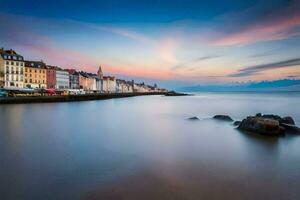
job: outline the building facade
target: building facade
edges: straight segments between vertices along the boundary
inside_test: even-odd
[[[18,54],[13,50],[12,49],[8,50],[4,50],[2,47],[0,50],[0,85],[1,87],[14,88],[23,88],[24,74],[24,57]]]
[[[116,78],[111,76],[104,76],[103,79],[103,91],[106,93],[112,93],[116,92]]]
[[[70,83],[69,88],[72,89],[80,89],[79,78],[79,73],[77,72],[75,71],[77,70],[71,69],[68,70],[69,74],[69,85]]]
[[[92,74],[84,72],[79,72],[79,81],[80,89],[84,89],[82,90],[93,92],[91,91],[96,91],[96,80],[92,75]]]
[[[56,85],[56,71],[58,68],[58,67],[47,65],[46,68],[46,84],[48,89],[55,89]]]
[[[40,61],[25,61],[24,80],[24,87],[29,88],[42,88],[46,89],[47,88],[46,69],[46,65],[44,62]]]
[[[132,82],[118,79],[116,81],[116,92],[121,93],[129,93],[133,92],[133,86]]]
[[[58,89],[68,89],[70,84],[69,77],[69,72],[65,70],[59,69],[57,69],[56,72],[56,84],[55,88]]]

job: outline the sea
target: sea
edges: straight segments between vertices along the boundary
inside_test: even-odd
[[[230,122],[225,122],[212,119],[214,115],[221,114],[228,115],[235,120],[241,120],[246,117],[258,113],[292,117],[300,127],[300,93],[294,92],[268,93],[244,92],[222,93],[195,93],[190,96],[169,97],[158,95],[80,102],[48,103],[0,105],[0,200],[103,200],[197,200],[201,199],[220,200],[226,199],[237,200],[274,200],[300,200],[300,135],[290,134],[279,137],[270,137],[241,132]],[[200,120],[189,120],[187,118],[197,116]]]

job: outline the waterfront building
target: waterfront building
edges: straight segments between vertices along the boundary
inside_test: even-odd
[[[24,60],[23,56],[20,55],[16,53],[17,52],[11,49],[9,50],[4,50],[2,47],[0,50],[0,87],[13,88],[23,88],[24,74]]]
[[[93,81],[93,85],[92,87],[94,91],[101,92],[102,88],[102,81],[99,77],[98,74],[88,73],[88,75],[91,79],[95,79]]]
[[[112,93],[116,92],[116,78],[111,76],[103,76],[103,91],[107,93]]]
[[[134,86],[134,92],[138,93],[149,92],[150,90],[147,85],[146,85],[143,83],[135,83]]]
[[[119,79],[117,79],[116,82],[116,92],[121,93],[129,93],[133,92],[133,86],[132,82]]]
[[[92,92],[92,91],[96,90],[96,80],[92,77],[91,77],[89,73],[85,72],[81,72],[83,71],[79,72],[79,81],[80,89],[84,89],[83,90]]]
[[[69,72],[60,68],[59,68],[57,69],[56,70],[56,84],[55,88],[58,89],[68,89],[69,87]]]
[[[24,87],[29,88],[47,88],[46,73],[46,64],[42,61],[25,61],[24,80]]]
[[[56,70],[59,69],[58,67],[54,66],[47,65],[46,68],[46,84],[48,89],[54,89],[56,86]]]
[[[66,70],[69,72],[69,85],[70,83],[69,88],[72,89],[80,89],[79,78],[79,73],[74,69],[70,69]]]

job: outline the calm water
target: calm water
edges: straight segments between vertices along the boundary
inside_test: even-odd
[[[229,123],[215,121],[208,118],[216,114],[228,114],[236,120],[258,112],[293,116],[297,124],[300,125],[300,93],[282,94],[205,93],[194,96],[176,97],[149,96],[99,101],[64,103],[16,105],[0,105],[0,199],[7,200],[57,199],[61,200],[70,199],[170,199],[285,199],[300,199],[300,136],[290,135],[279,138],[268,138],[245,134],[238,131]],[[192,116],[201,117],[201,121],[189,121],[185,119]]]

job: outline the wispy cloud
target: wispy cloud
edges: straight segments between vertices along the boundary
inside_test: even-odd
[[[247,67],[240,70],[236,73],[228,75],[228,77],[242,77],[251,76],[263,71],[274,69],[285,68],[293,66],[297,66],[300,65],[300,58],[293,58],[295,59],[291,59],[278,62],[269,63],[260,65],[256,65]]]
[[[135,41],[140,42],[146,44],[152,44],[156,43],[155,40],[152,39],[136,32],[131,30],[129,30],[125,28],[116,27],[110,26],[103,26],[94,24],[90,24],[91,27],[101,31],[104,31],[119,35],[132,40]]]
[[[300,36],[300,31],[296,28],[300,26],[300,5],[299,1],[291,1],[291,3],[285,6],[279,8],[273,9],[261,9],[259,5],[249,9],[244,12],[229,14],[230,18],[225,24],[233,24],[241,27],[231,27],[233,31],[231,30],[222,34],[212,43],[218,45],[237,45],[254,43],[262,41],[266,41],[277,40],[285,39],[291,37]],[[253,21],[244,18],[250,18],[249,16],[253,17]]]
[[[190,67],[190,65],[203,61],[216,58],[221,57],[219,56],[201,56],[199,57],[194,59],[188,62],[178,64],[171,68],[171,70],[178,70],[183,68]]]

